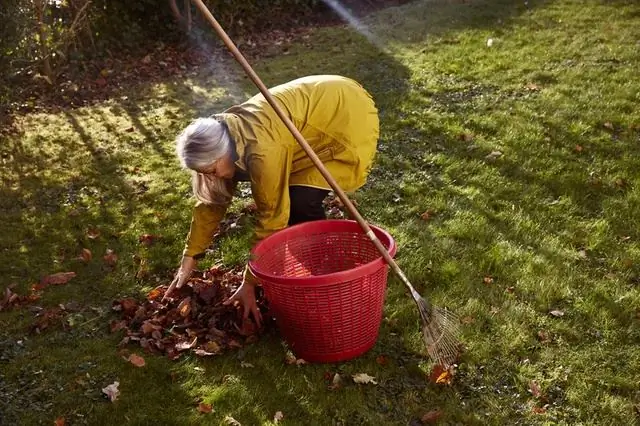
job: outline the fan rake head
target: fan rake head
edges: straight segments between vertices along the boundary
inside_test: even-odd
[[[460,352],[461,346],[458,339],[460,322],[456,314],[445,308],[435,307],[421,297],[416,300],[422,321],[422,329],[423,337],[427,350],[428,354],[434,362],[447,368],[453,364],[457,359]]]

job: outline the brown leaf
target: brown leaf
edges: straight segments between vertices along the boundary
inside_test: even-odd
[[[191,311],[191,297],[186,297],[188,298],[183,299],[179,305],[178,310],[180,314],[183,318],[187,317]]]
[[[627,181],[623,178],[617,178],[615,181],[615,185],[620,188],[625,188],[627,185]]]
[[[561,310],[553,310],[549,312],[552,316],[557,317],[561,317],[565,315],[565,312]]]
[[[197,411],[200,413],[204,414],[211,413],[212,411],[212,406],[211,404],[201,403],[198,406]]]
[[[472,142],[474,139],[474,135],[470,133],[463,133],[459,135],[459,139],[462,141],[467,142]]]
[[[152,244],[158,237],[154,235],[148,234],[144,234],[139,237],[139,242],[143,244],[148,246]]]
[[[118,257],[112,249],[107,249],[106,253],[103,258],[105,263],[110,266],[115,266],[116,262],[117,264]]]
[[[429,412],[422,416],[421,421],[424,424],[436,424],[438,420],[442,417],[443,413],[441,410],[437,409]]]
[[[538,398],[541,396],[541,391],[540,387],[537,382],[538,381],[532,380],[529,385],[530,391],[533,396],[533,397]]]
[[[494,282],[494,278],[490,276],[485,276],[483,279],[483,283],[489,285],[493,283]]]
[[[92,253],[89,249],[85,248],[83,248],[79,257],[79,259],[85,262],[86,263],[90,262],[92,258]]]
[[[337,373],[336,372],[333,376],[331,385],[329,385],[329,389],[331,390],[335,390],[341,387],[342,380],[341,376]]]
[[[532,406],[532,411],[536,414],[545,414],[547,410],[543,407],[534,406],[533,408]]]
[[[128,361],[132,364],[137,367],[143,367],[145,366],[145,362],[144,358],[136,354],[131,354],[128,359]]]
[[[161,286],[155,288],[148,294],[147,299],[151,301],[155,300],[159,298],[163,295],[165,290],[163,290],[165,289]]]
[[[384,366],[388,364],[388,358],[383,355],[381,355],[376,358],[376,362],[380,365]]]
[[[433,368],[429,377],[430,382],[437,384],[444,384],[448,385],[451,384],[452,378],[452,374],[451,369],[447,369],[440,365],[435,365]]]
[[[526,89],[532,91],[537,91],[539,90],[539,86],[534,83],[527,83],[525,86]]]
[[[579,153],[583,151],[583,147],[580,145],[576,145],[575,147],[575,151]]]
[[[282,412],[281,411],[277,411],[274,415],[274,423],[279,423],[282,419],[283,421],[284,416]]]
[[[51,274],[53,275],[46,276],[41,280],[40,284],[41,288],[43,288],[49,285],[61,285],[65,284],[70,280],[76,276],[76,272],[60,272],[62,273]]]
[[[467,324],[471,324],[475,323],[475,319],[471,316],[466,316],[462,318],[461,319],[461,323],[467,325]]]
[[[137,310],[138,306],[138,303],[135,299],[131,298],[125,298],[119,302],[120,307],[119,311],[120,310],[127,315],[134,315]]]
[[[65,426],[65,424],[66,422],[64,417],[58,417],[54,422],[54,426]]]
[[[127,324],[128,323],[124,320],[119,320],[121,321],[116,320],[112,320],[110,323],[110,331],[113,333],[126,328]]]
[[[506,290],[507,293],[514,293],[515,291],[515,287],[513,286],[509,286],[511,287],[507,287]]]
[[[175,349],[178,351],[184,351],[190,349],[191,349],[196,345],[198,337],[195,337],[192,342],[184,341],[179,343],[175,345]]]
[[[604,127],[609,130],[614,130],[614,125],[610,122],[606,122],[603,124],[603,128]]]
[[[550,341],[551,340],[547,332],[543,330],[539,330],[541,331],[538,331],[537,336],[538,338],[541,343],[546,343]]]
[[[428,209],[428,210],[421,214],[421,216],[420,216],[423,221],[428,221],[433,218],[434,214],[434,212],[432,209]]]
[[[100,235],[100,231],[97,229],[89,229],[87,232],[87,237],[91,239],[97,239]]]

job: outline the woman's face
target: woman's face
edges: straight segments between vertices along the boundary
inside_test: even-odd
[[[235,173],[235,165],[233,160],[230,154],[227,154],[216,161],[209,166],[201,169],[195,170],[199,173],[212,175],[218,178],[225,179],[232,179]]]

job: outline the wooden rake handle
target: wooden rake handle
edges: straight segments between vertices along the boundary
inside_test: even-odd
[[[362,229],[379,251],[387,263],[409,288],[414,294],[415,291],[402,271],[367,223],[341,188],[325,167],[303,136],[277,103],[267,88],[236,46],[206,6],[201,0],[192,0],[195,5],[203,14],[213,27],[226,46],[269,103],[303,149],[342,202],[346,207],[352,217],[358,222]]]

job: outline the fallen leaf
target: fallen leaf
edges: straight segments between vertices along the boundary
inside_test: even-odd
[[[537,91],[539,90],[539,86],[534,83],[529,83],[525,85],[525,87],[526,89],[532,91]]]
[[[487,47],[492,47],[494,42],[495,41],[491,38],[489,38],[486,43]]]
[[[85,262],[86,263],[90,262],[92,258],[92,253],[89,249],[85,248],[83,248],[79,257],[79,259]]]
[[[421,216],[420,216],[423,221],[429,221],[434,215],[434,211],[430,209],[421,214]]]
[[[475,323],[475,319],[471,316],[466,316],[462,318],[461,319],[461,323],[466,325]]]
[[[565,315],[565,312],[561,310],[553,310],[549,312],[552,316],[557,317],[561,317]]]
[[[335,390],[339,388],[341,384],[342,380],[341,376],[337,373],[335,373],[333,377],[331,385],[329,387],[330,390]]]
[[[200,413],[204,414],[211,413],[212,411],[212,406],[211,404],[201,403],[198,406],[197,411]]]
[[[151,62],[151,55],[149,54],[147,55],[140,61],[144,64],[150,64]]]
[[[550,341],[551,340],[547,332],[540,330],[539,332],[538,330],[537,336],[540,342],[542,343],[546,343]]]
[[[192,298],[188,297],[181,301],[181,302],[178,307],[178,311],[183,318],[187,317],[191,311],[191,299]]]
[[[126,328],[127,324],[128,323],[124,320],[112,320],[110,323],[110,329],[111,333],[114,333],[118,331]]]
[[[120,382],[116,381],[115,382],[102,389],[102,392],[108,397],[111,402],[114,402],[118,397],[120,393],[118,389],[119,383]]]
[[[128,361],[132,364],[137,367],[143,367],[145,366],[145,362],[144,358],[136,354],[131,354],[128,359]]]
[[[494,282],[494,278],[490,276],[485,276],[483,279],[483,283],[489,285],[493,283]]]
[[[100,231],[97,229],[89,229],[87,232],[87,237],[91,239],[97,239],[100,235]]]
[[[488,161],[494,161],[501,157],[504,154],[500,151],[496,151],[493,151],[484,158]]]
[[[615,185],[620,188],[625,188],[627,185],[627,183],[625,179],[621,178],[617,178],[615,181]]]
[[[583,147],[580,145],[576,145],[575,147],[575,151],[579,153],[583,151]]]
[[[112,249],[107,249],[106,253],[103,258],[105,263],[110,266],[115,266],[116,262],[117,264],[118,257]]]
[[[65,284],[77,275],[75,272],[60,272],[62,273],[51,274],[53,275],[46,276],[41,280],[40,285],[43,288],[49,285],[61,285]]]
[[[66,422],[64,417],[58,417],[54,422],[54,426],[65,426],[65,424]]]
[[[139,242],[143,244],[148,246],[152,244],[158,237],[150,234],[144,234],[139,237]]]
[[[183,351],[194,348],[198,338],[196,337],[190,342],[181,342],[175,345],[175,349],[178,351]]]
[[[474,135],[470,133],[463,133],[459,135],[459,139],[465,142],[472,142],[474,139]]]
[[[282,412],[281,411],[277,411],[274,416],[274,423],[279,423],[282,419],[283,421],[284,416]]]
[[[212,340],[207,342],[204,347],[205,350],[210,353],[216,354],[221,352],[221,348],[219,344],[215,341]]]
[[[610,122],[606,122],[602,125],[607,129],[612,130],[614,130],[614,125]]]
[[[294,355],[291,353],[287,353],[285,357],[285,362],[287,365],[291,365],[295,364],[296,365],[303,365],[307,363],[304,359],[299,359]]]
[[[421,420],[423,425],[424,424],[436,424],[438,420],[442,417],[443,413],[442,411],[438,409],[439,410],[434,410],[429,412],[422,416]]]
[[[515,291],[515,287],[513,286],[509,286],[511,287],[507,287],[506,290],[507,293],[514,293]]]
[[[538,381],[532,380],[529,385],[529,387],[530,391],[533,396],[533,397],[538,398],[541,396],[541,391],[540,387],[537,382]]]
[[[371,383],[372,384],[377,385],[377,382],[375,381],[375,377],[369,376],[368,374],[364,373],[359,373],[352,376],[354,382],[360,384],[367,384]]]
[[[542,407],[534,406],[532,409],[532,411],[536,414],[545,414],[546,412],[546,408]]]
[[[376,358],[376,361],[378,364],[383,366],[388,364],[388,358],[383,355],[381,355]]]
[[[232,417],[228,415],[226,417],[225,415],[224,422],[227,424],[233,426],[241,426],[241,423],[240,423]]]
[[[432,383],[439,384],[447,384],[447,385],[451,384],[452,376],[450,369],[446,369],[441,365],[435,365],[432,370],[429,378]]]
[[[151,301],[158,299],[158,298],[164,294],[164,290],[161,286],[155,288],[148,294],[147,299]]]
[[[497,306],[492,306],[490,310],[490,313],[493,315],[495,315],[499,313],[500,312],[500,308],[496,307]]]

